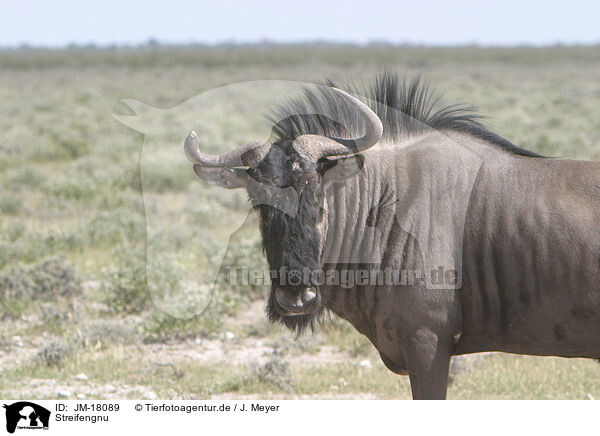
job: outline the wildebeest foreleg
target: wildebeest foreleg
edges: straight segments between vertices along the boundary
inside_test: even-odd
[[[439,334],[427,328],[419,328],[407,336],[403,347],[409,374],[413,399],[445,399],[446,395],[449,367],[451,355],[451,338],[443,334]]]

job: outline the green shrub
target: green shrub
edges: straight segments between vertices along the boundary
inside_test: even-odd
[[[217,387],[217,392],[234,392],[238,391],[253,392],[266,389],[271,390],[287,392],[292,392],[294,387],[294,383],[291,371],[288,363],[283,359],[279,353],[274,353],[268,361],[262,365],[251,364],[249,370],[245,373],[240,374],[236,376]]]
[[[89,179],[87,180],[80,180],[73,178],[56,178],[48,181],[46,190],[52,195],[60,199],[65,199],[73,201],[85,202],[93,199],[96,194],[96,185],[94,181]]]
[[[21,211],[23,200],[22,196],[17,193],[13,192],[14,193],[4,193],[0,194],[0,213],[4,214],[13,215],[17,215]]]
[[[77,329],[71,341],[78,346],[84,348],[103,349],[111,345],[122,345],[135,344],[139,343],[139,336],[134,327],[122,320],[95,320],[85,324],[81,328]]]
[[[94,215],[86,225],[86,231],[89,244],[95,246],[102,244],[113,245],[120,245],[130,241],[142,240],[145,236],[145,224],[142,217],[135,211],[122,207],[113,210],[100,212]]]
[[[7,271],[0,274],[0,298],[20,298],[24,296],[33,297],[37,299],[51,300],[58,296],[72,296],[81,292],[80,279],[74,268],[70,263],[66,262],[65,257],[61,255],[53,257],[31,266],[26,266],[22,264],[14,264]]]
[[[270,359],[263,365],[255,368],[254,372],[261,383],[274,386],[285,391],[291,391],[293,383],[291,372],[288,362],[282,359],[280,355],[275,352]]]
[[[35,167],[32,165],[26,165],[13,171],[7,176],[7,186],[14,188],[33,188],[40,187],[45,182],[46,178],[45,174],[40,169]]]
[[[66,358],[72,354],[73,350],[70,344],[63,340],[54,341],[45,346],[41,351],[37,353],[36,358],[43,364],[47,366],[56,367],[60,367]]]
[[[18,223],[7,227],[1,236],[5,239],[0,239],[0,269],[13,262],[18,261],[26,263],[32,263],[38,261],[44,257],[59,253],[71,252],[80,250],[84,247],[85,242],[77,230],[72,228],[64,229],[46,228],[39,232],[33,231]]]
[[[214,317],[207,317],[203,314],[187,319],[178,318],[155,308],[144,322],[142,326],[144,337],[144,342],[149,343],[163,343],[175,340],[183,340],[199,336],[208,336],[219,328],[222,324],[221,320]]]
[[[60,126],[45,132],[45,142],[35,147],[30,151],[31,157],[38,161],[66,159],[75,159],[89,153],[91,149],[91,141],[82,132],[78,132],[71,126]]]
[[[35,309],[44,302],[59,302],[70,299],[81,292],[81,283],[79,275],[72,265],[66,261],[64,256],[58,256],[44,260],[34,265],[28,266],[18,263],[12,265],[0,274],[0,305],[4,317],[16,318]]]
[[[189,167],[180,165],[171,167],[160,163],[149,163],[144,165],[143,169],[142,186],[143,190],[154,192],[179,191],[184,191],[191,179]]]
[[[107,305],[116,313],[140,313],[149,308],[150,300],[150,296],[147,289],[146,278],[146,266],[145,257],[143,251],[139,249],[128,250],[124,248],[120,248],[114,251],[114,256],[117,262],[109,267],[104,273],[104,277],[103,281],[107,292],[106,301]]]
[[[241,296],[227,290],[223,290],[215,286],[205,307],[197,314],[188,318],[175,317],[157,308],[153,309],[145,320],[142,327],[146,342],[166,342],[172,340],[182,340],[199,336],[208,337],[214,337],[222,332],[225,318],[234,314],[242,300]],[[194,306],[193,297],[186,296],[183,291],[179,297],[182,308],[176,311],[186,313],[183,308],[186,304]],[[178,308],[171,306],[171,310]],[[189,298],[191,302],[187,303]]]

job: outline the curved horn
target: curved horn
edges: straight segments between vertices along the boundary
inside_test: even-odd
[[[198,145],[198,137],[196,133],[192,131],[187,136],[184,143],[184,149],[186,156],[192,163],[201,165],[207,167],[225,167],[229,168],[249,166],[253,166],[257,164],[264,158],[270,147],[270,143],[266,141],[258,141],[250,143],[231,151],[218,155],[209,155],[200,152]]]
[[[344,91],[332,86],[332,90],[343,98],[345,98],[359,112],[366,124],[366,132],[364,136],[360,138],[351,141],[357,149],[358,152],[362,152],[375,145],[381,138],[383,134],[383,125],[380,119],[374,111],[368,106],[358,99]],[[346,143],[349,141],[341,139],[337,142]]]
[[[332,138],[308,134],[299,136],[294,142],[294,145],[317,158],[329,157],[333,159],[337,156],[346,156],[356,154],[364,151],[375,145],[381,138],[383,134],[383,124],[375,112],[365,104],[351,95],[337,88],[333,87],[330,89],[336,94],[344,99],[359,112],[366,124],[366,131],[365,135],[357,139],[352,139]]]

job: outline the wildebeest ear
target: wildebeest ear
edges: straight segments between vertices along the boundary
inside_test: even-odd
[[[323,174],[323,183],[328,183],[338,181],[342,181],[355,176],[363,169],[364,163],[364,158],[359,154],[344,158],[337,158],[334,160],[325,160],[322,164],[322,166],[325,170]]]
[[[194,170],[197,175],[208,184],[228,189],[232,189],[246,187],[248,183],[248,175],[245,170],[236,168],[230,168],[208,167],[197,165],[193,165]]]

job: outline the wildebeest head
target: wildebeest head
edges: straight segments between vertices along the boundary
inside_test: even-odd
[[[193,163],[196,174],[207,183],[230,189],[241,187],[246,187],[253,206],[258,210],[264,248],[271,271],[278,272],[273,278],[267,313],[272,321],[279,321],[298,332],[311,323],[322,308],[324,301],[315,275],[322,272],[321,257],[325,234],[324,199],[323,186],[330,181],[342,179],[356,173],[363,163],[360,153],[376,144],[382,137],[383,127],[379,118],[370,108],[359,100],[339,89],[332,88],[333,92],[345,100],[350,108],[357,110],[366,124],[365,135],[356,139],[341,139],[309,134],[300,135],[293,140],[282,140],[272,143],[265,141],[254,142],[218,156],[207,155],[199,152],[197,135],[192,131],[186,139],[184,148],[187,157]]]

